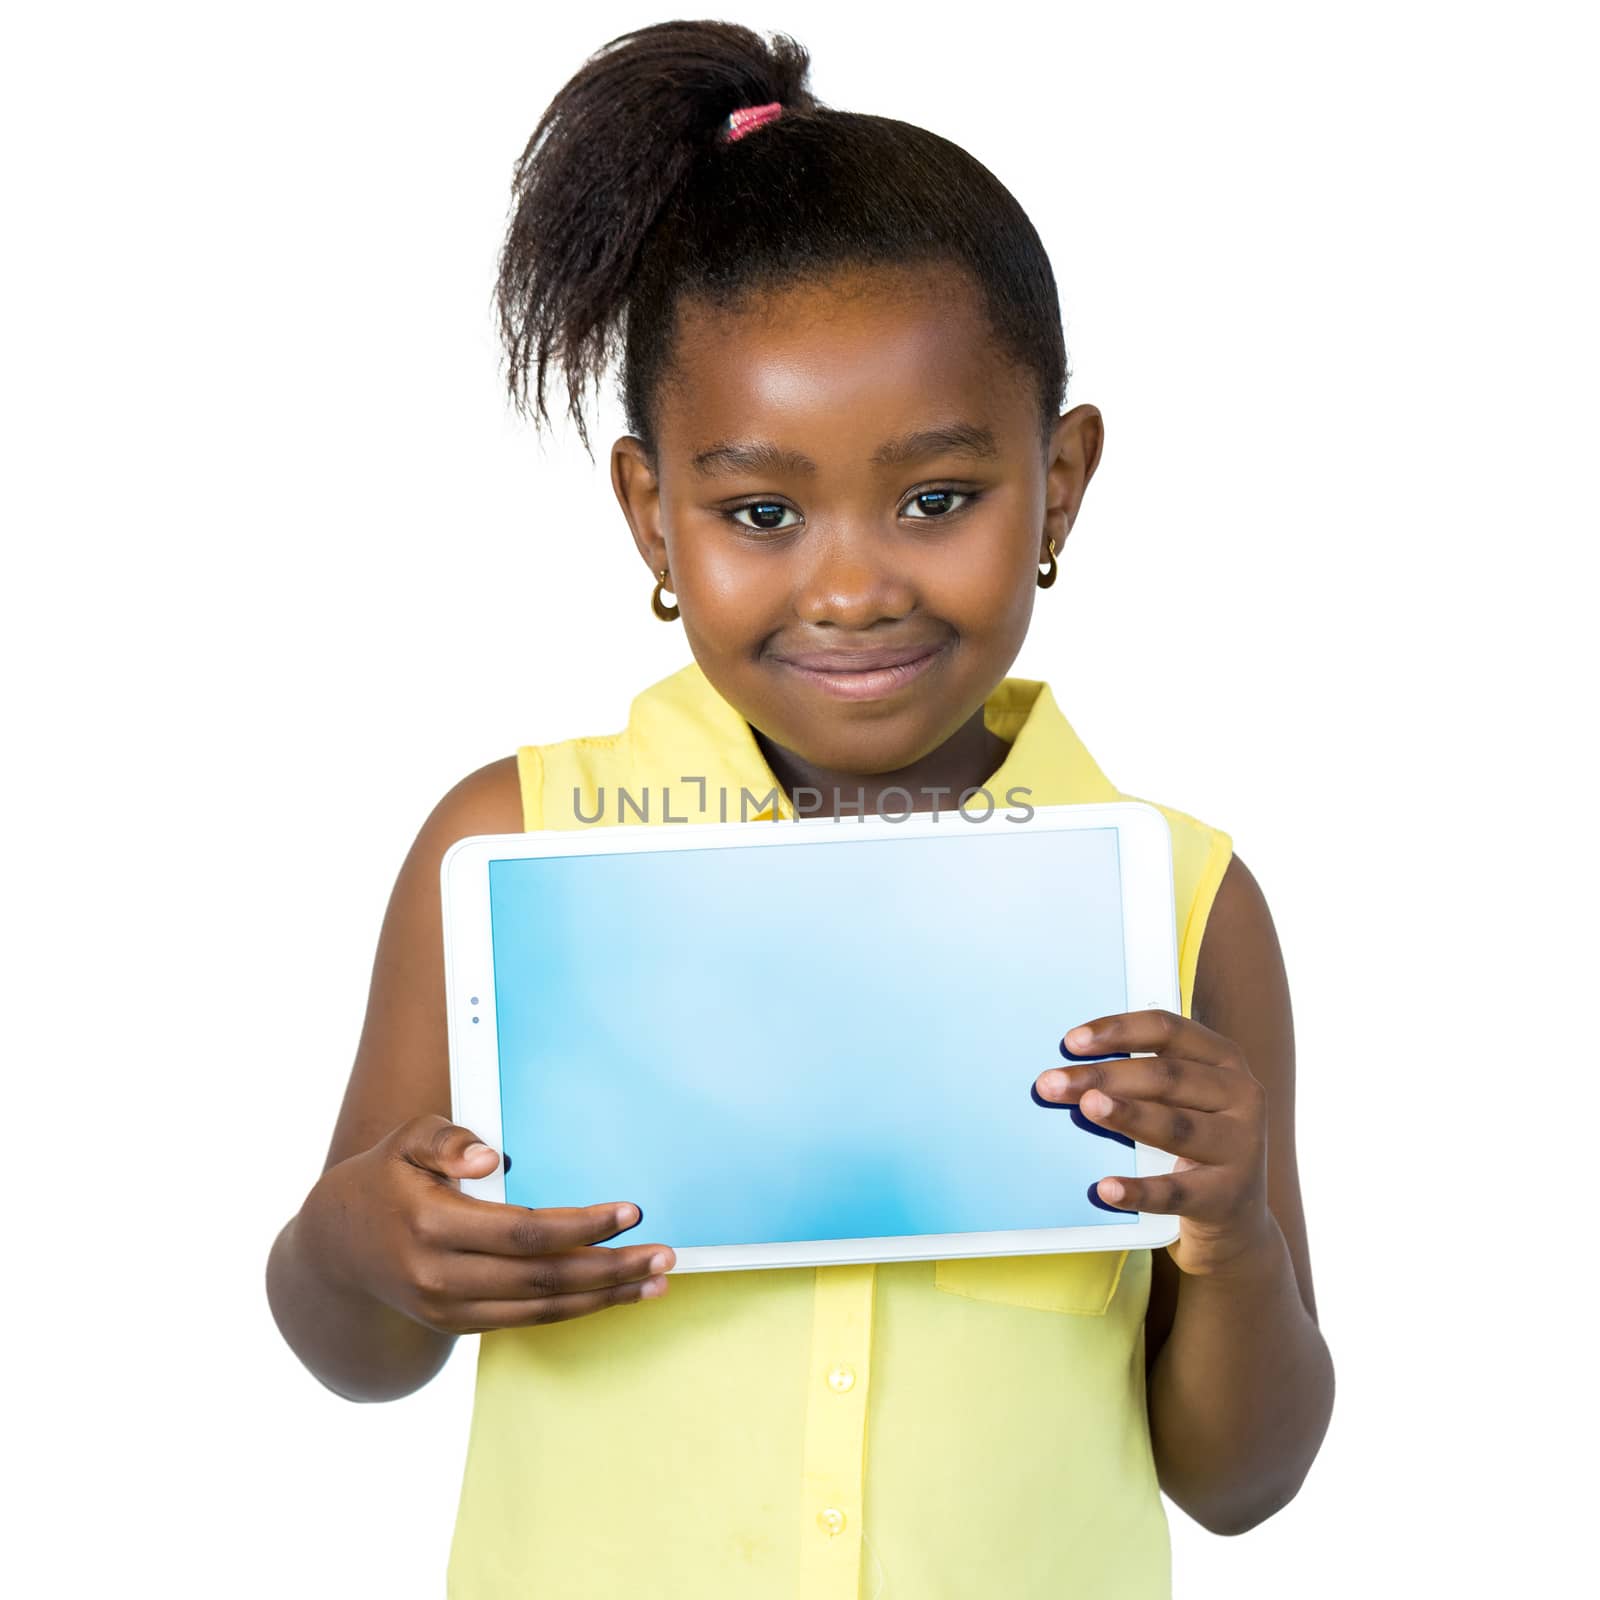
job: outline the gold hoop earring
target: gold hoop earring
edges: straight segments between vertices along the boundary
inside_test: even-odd
[[[1057,574],[1057,566],[1055,544],[1053,538],[1047,541],[1049,553],[1049,562],[1048,567],[1041,570],[1037,576],[1037,586],[1042,589],[1048,588],[1055,582]]]
[[[664,567],[658,576],[651,602],[654,614],[660,619],[669,622],[678,618],[680,614],[680,608],[675,604],[668,606],[662,601],[662,593],[668,574],[668,569]]]

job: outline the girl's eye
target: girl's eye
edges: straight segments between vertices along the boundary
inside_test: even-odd
[[[948,489],[920,491],[907,504],[906,514],[911,514],[910,507],[918,507],[918,513],[912,516],[912,520],[937,520],[952,515],[960,506],[952,507],[952,501],[969,502],[976,500],[976,492]],[[733,508],[727,513],[740,525],[761,532],[789,531],[795,524],[784,524],[780,518],[792,509],[774,501],[761,501]],[[742,513],[748,513],[756,520],[752,523],[740,520]]]
[[[742,512],[749,512],[763,519],[774,514],[780,516],[791,509],[776,502],[755,502],[731,509],[729,513],[736,521]],[[756,531],[769,532],[788,531],[788,528],[775,521],[758,520],[754,525]],[[752,524],[740,522],[741,526],[751,527]]]
[[[953,514],[949,503],[952,499],[960,501],[972,501],[975,497],[972,493],[947,489],[934,489],[918,493],[908,504],[913,507],[930,501],[935,503],[930,515],[925,514],[912,520],[935,520]]]

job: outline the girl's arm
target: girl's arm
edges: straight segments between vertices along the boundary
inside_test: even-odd
[[[322,1176],[376,1148],[412,1117],[450,1117],[450,1061],[445,1028],[445,962],[437,869],[451,844],[468,835],[522,833],[522,805],[515,757],[507,757],[463,778],[430,813],[400,869],[381,929],[360,1040]],[[392,1400],[420,1388],[444,1366],[459,1334],[440,1332],[349,1286],[328,1259],[326,1231],[305,1238],[298,1213],[278,1233],[267,1263],[267,1297],[284,1339],[321,1382],[350,1400]],[[456,1177],[466,1137],[443,1148],[434,1170],[449,1168]],[[396,1151],[374,1165],[381,1172],[388,1160],[426,1160],[426,1155]]]
[[[1208,919],[1195,979],[1193,1019],[1234,1045],[1263,1092],[1267,1223],[1257,1242],[1209,1274],[1181,1271],[1169,1248],[1155,1251],[1146,1333],[1147,1389],[1153,1448],[1162,1490],[1209,1531],[1222,1534],[1242,1533],[1274,1514],[1295,1496],[1326,1434],[1334,1397],[1334,1368],[1317,1320],[1294,1142],[1294,1037],[1285,968],[1270,912],[1254,877],[1236,856],[1228,868]]]
[[[454,788],[429,816],[400,870],[381,929],[363,1032],[322,1176],[273,1245],[267,1267],[268,1303],[286,1341],[319,1381],[349,1400],[396,1399],[426,1384],[445,1363],[459,1333],[557,1320],[660,1294],[676,1255],[664,1245],[588,1248],[638,1222],[636,1207],[614,1205],[535,1209],[480,1201],[460,1194],[456,1179],[493,1172],[499,1157],[451,1122],[439,874],[443,854],[462,836],[522,831],[520,792],[514,756],[479,770]]]
[[[480,769],[450,791],[427,819],[400,869],[380,931],[363,1031],[323,1171],[325,1183],[336,1167],[373,1149],[413,1117],[430,1114],[447,1121],[451,1110],[445,1012],[439,870],[444,853],[457,839],[479,833],[521,832],[521,803],[514,756]],[[399,1397],[426,1384],[444,1366],[457,1336],[427,1327],[365,1293],[347,1286],[328,1260],[326,1228],[308,1236],[299,1214],[285,1225],[271,1249],[267,1272],[268,1303],[287,1343],[320,1381],[350,1399],[377,1400]],[[458,1159],[469,1140],[456,1140],[453,1153]],[[449,1149],[435,1168],[451,1165]]]

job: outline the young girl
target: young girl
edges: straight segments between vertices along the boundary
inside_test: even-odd
[[[481,1332],[477,1397],[448,1583],[457,1600],[593,1596],[767,1597],[1168,1596],[1169,1544],[1161,1491],[1213,1532],[1248,1530],[1295,1495],[1329,1422],[1334,1379],[1316,1316],[1293,1150],[1293,1038],[1284,969],[1265,902],[1225,834],[1171,808],[1183,1010],[1063,1019],[1063,1049],[1084,1058],[1155,1052],[1042,1072],[1036,1095],[1180,1157],[1171,1177],[1100,1182],[1106,1205],[1177,1215],[1182,1235],[1166,1249],[696,1274],[670,1281],[671,1242],[614,1243],[641,1219],[629,1201],[535,1210],[467,1199],[458,1180],[494,1171],[499,1154],[450,1121],[438,884],[441,854],[462,835],[639,821],[606,798],[670,789],[670,816],[731,821],[799,815],[947,810],[979,791],[1044,804],[1119,799],[1042,683],[1007,676],[1101,455],[1102,418],[1089,404],[1060,411],[1068,377],[1054,277],[1032,224],[996,177],[954,144],[908,123],[828,109],[807,92],[807,53],[729,24],[670,22],[615,39],[562,88],[520,159],[498,290],[514,397],[544,422],[547,365],[558,363],[584,445],[583,394],[618,353],[629,432],[611,450],[611,483],[650,578],[653,615],[682,627],[693,661],[635,697],[624,731],[521,749],[458,783],[429,816],[400,872],[381,934],[365,1028],[324,1173],[272,1249],[268,1295],[283,1335],[320,1381],[353,1400],[394,1399],[428,1382],[462,1333]],[[1018,983],[1050,984],[1053,951],[1018,952]],[[981,935],[951,906],[952,944]]]

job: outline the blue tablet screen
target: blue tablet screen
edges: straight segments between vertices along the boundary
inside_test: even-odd
[[[507,1201],[534,1208],[633,1200],[648,1235],[679,1247],[1126,1223],[1129,1213],[1097,1208],[1087,1191],[1101,1177],[1134,1172],[1131,1146],[1082,1130],[1067,1109],[1034,1101],[1035,1076],[1061,1062],[1060,1039],[1076,1023],[1126,1008],[1117,830],[1035,831],[1000,820],[952,823],[950,835],[491,861],[489,875]]]

